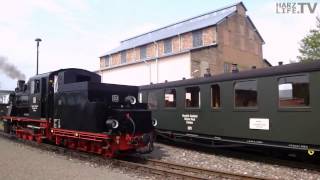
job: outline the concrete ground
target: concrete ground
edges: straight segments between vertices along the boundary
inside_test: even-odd
[[[52,152],[42,150],[22,144],[16,143],[4,138],[0,137],[0,179],[7,180],[62,180],[66,179],[77,180],[106,180],[110,179],[123,180],[135,179],[117,170],[104,166],[98,166],[90,163],[75,159],[70,159],[70,157],[56,154]]]

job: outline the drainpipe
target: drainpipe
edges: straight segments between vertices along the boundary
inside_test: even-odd
[[[182,48],[181,47],[181,36],[182,35],[178,34],[179,42],[179,51],[180,53]]]
[[[143,62],[147,65],[149,66],[149,84],[151,84],[151,63],[146,62],[145,58],[144,60],[143,58]]]

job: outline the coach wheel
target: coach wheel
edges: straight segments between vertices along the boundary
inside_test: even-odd
[[[314,155],[315,151],[312,149],[308,149],[308,153],[310,156]]]

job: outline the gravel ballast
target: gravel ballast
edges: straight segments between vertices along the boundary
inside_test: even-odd
[[[286,179],[290,180],[295,179],[299,179],[303,180],[308,179],[320,179],[320,172],[304,169],[292,168],[284,166],[268,164],[259,162],[228,157],[211,153],[199,152],[194,150],[190,150],[172,146],[161,144],[156,143],[154,151],[151,154],[145,155],[145,157],[154,158],[169,162],[173,162],[199,167],[210,169],[230,172],[262,177],[270,179]]]

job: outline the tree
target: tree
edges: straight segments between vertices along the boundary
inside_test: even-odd
[[[301,55],[296,57],[301,61],[307,61],[320,60],[320,17],[316,17],[316,21],[317,25],[316,29],[312,29],[306,37],[301,40],[299,51]]]

